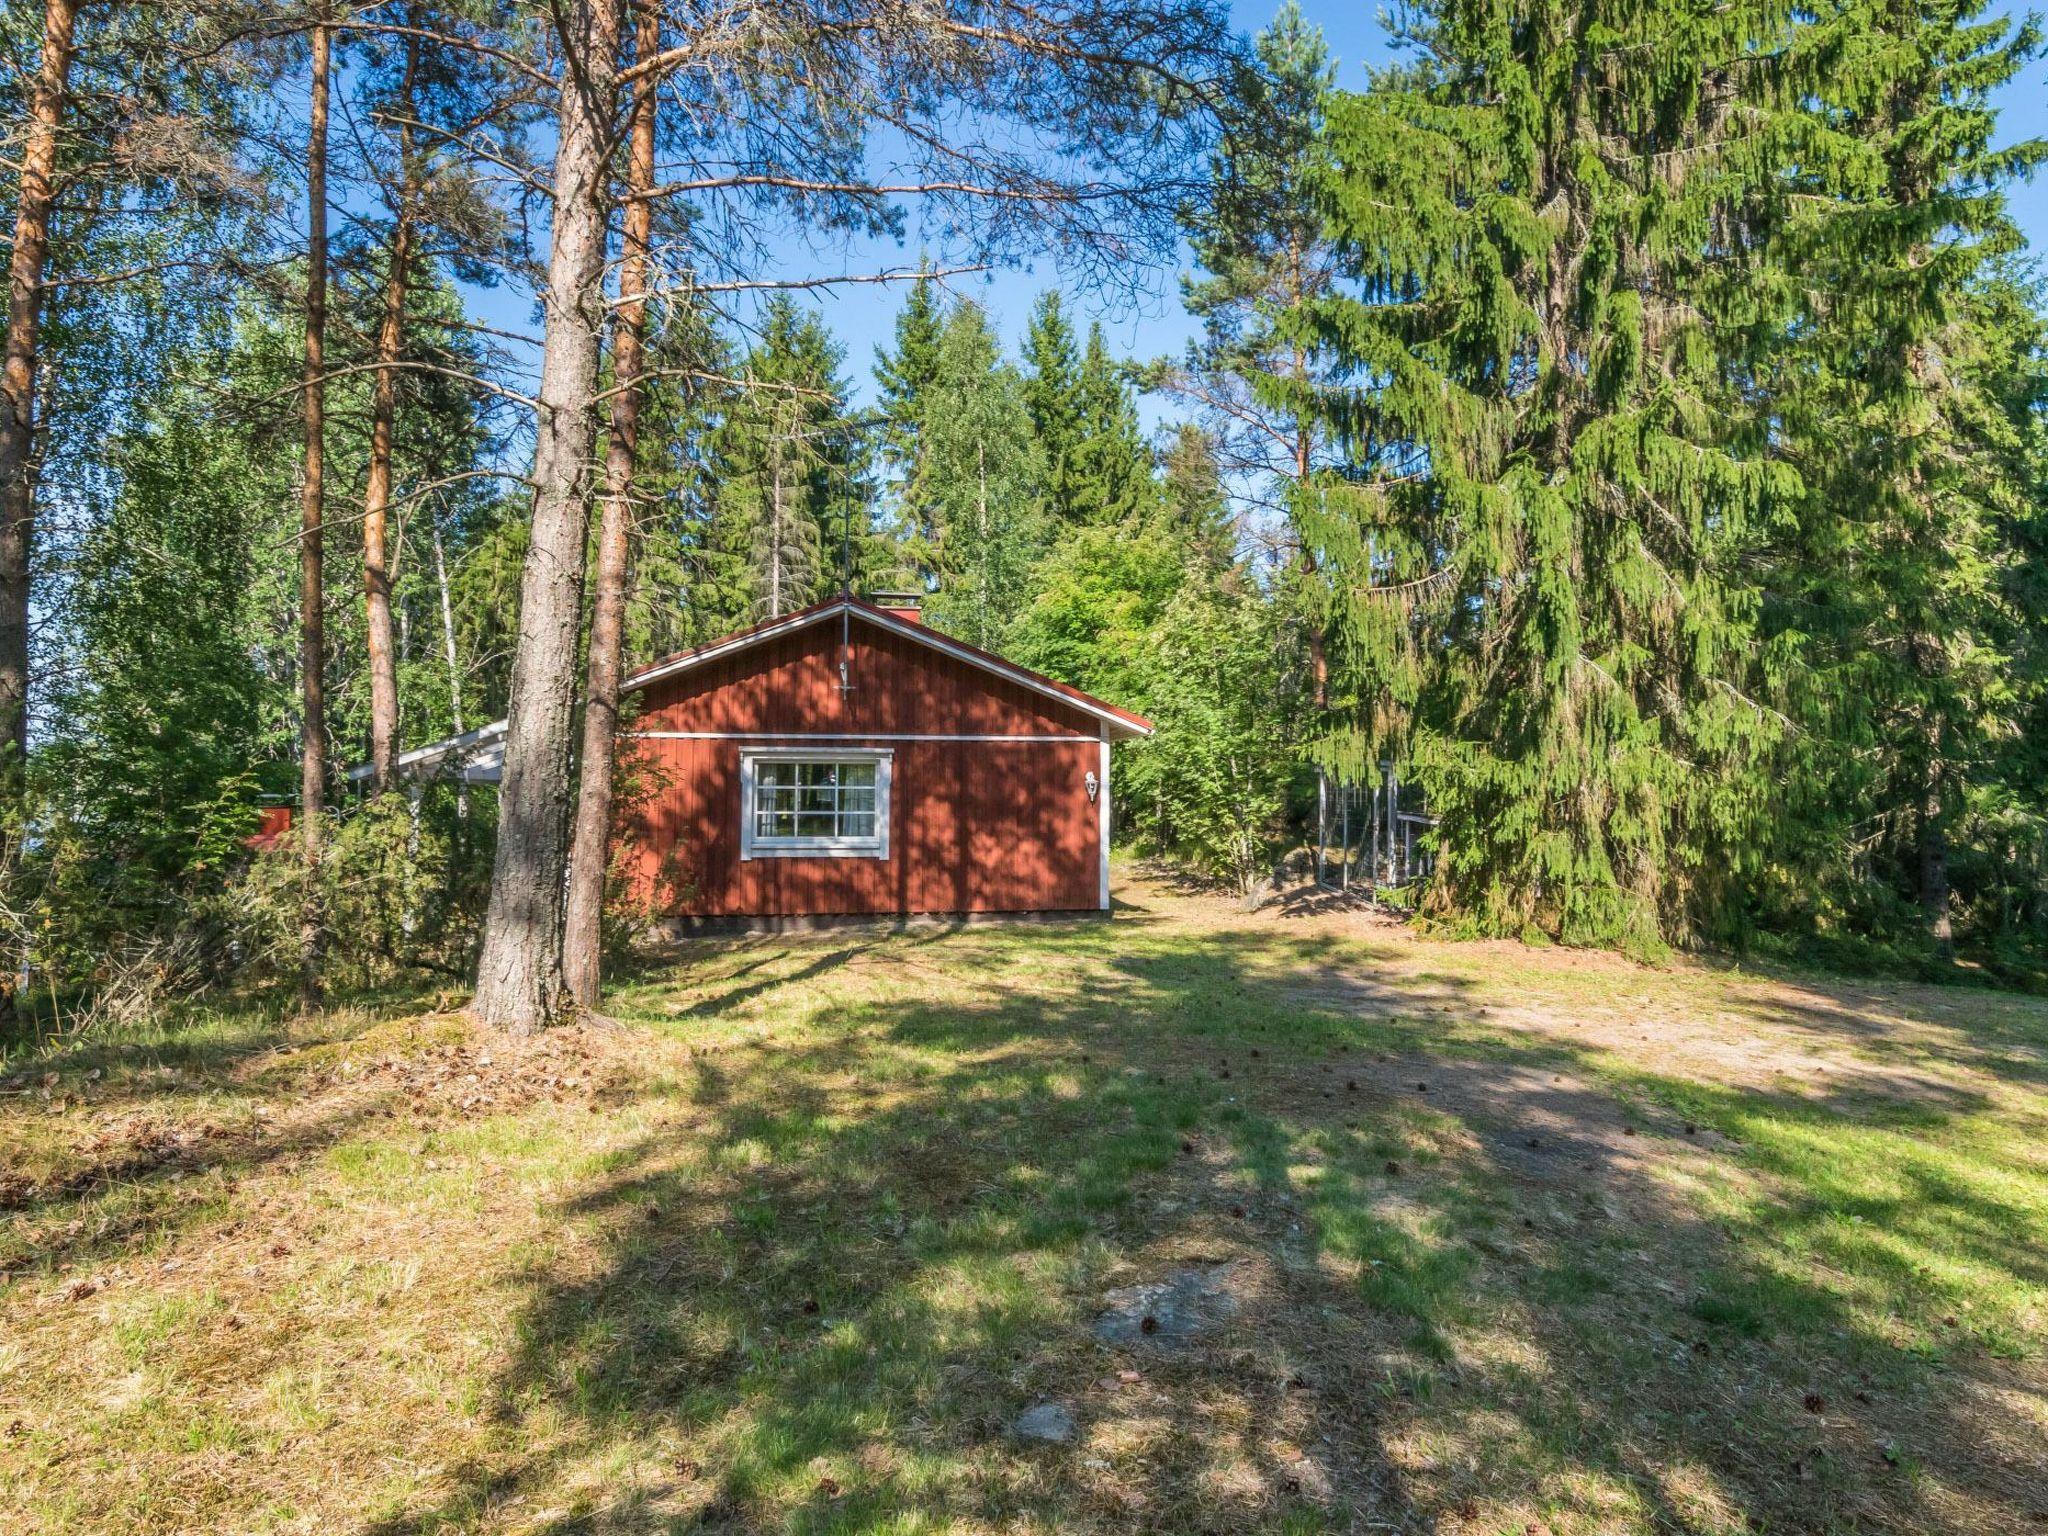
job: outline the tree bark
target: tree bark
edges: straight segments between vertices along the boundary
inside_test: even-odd
[[[1926,767],[1919,821],[1919,896],[1925,930],[1937,960],[1945,964],[1953,962],[1955,954],[1952,924],[1948,848],[1939,771],[1940,755],[1939,726],[1929,731],[1930,759]]]
[[[613,325],[613,393],[606,461],[606,495],[601,511],[588,659],[580,780],[572,840],[565,923],[565,978],[572,1003],[594,1012],[601,1003],[602,915],[608,864],[625,613],[630,570],[633,478],[636,460],[653,201],[646,195],[654,184],[658,83],[651,79],[638,85],[632,107],[618,306]],[[636,59],[653,58],[660,48],[660,9],[648,0],[636,3]]]
[[[309,235],[307,265],[303,375],[303,457],[300,552],[301,606],[299,657],[302,686],[302,761],[300,837],[304,884],[300,917],[299,1005],[308,1012],[319,1004],[323,921],[318,885],[326,768],[324,674],[323,480],[324,476],[324,338],[327,286],[327,145],[331,32],[326,25],[315,26],[311,39],[311,92],[307,162]]]
[[[400,181],[375,353],[371,437],[365,496],[364,536],[366,633],[371,701],[371,761],[376,792],[382,794],[393,786],[398,729],[398,699],[387,544],[387,517],[391,491],[397,367],[404,344],[404,314],[412,253],[418,192],[410,126],[399,124]],[[407,36],[400,98],[407,117],[411,116],[418,55],[418,40]]]
[[[517,1033],[531,1033],[561,1018],[571,1007],[562,964],[582,592],[589,518],[590,453],[605,299],[603,280],[610,188],[608,161],[616,97],[619,0],[578,0],[564,18],[565,51],[553,178],[553,207],[538,401],[532,533],[522,575],[520,631],[514,658],[500,798],[499,831],[473,1012],[484,1022]]]
[[[45,0],[41,64],[30,96],[27,129],[23,144],[13,245],[10,260],[4,359],[0,359],[0,753],[7,811],[18,811],[28,734],[30,580],[35,502],[34,468],[35,372],[51,212],[54,200],[58,134],[66,103],[80,0]]]

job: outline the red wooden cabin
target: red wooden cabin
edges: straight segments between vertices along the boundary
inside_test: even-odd
[[[622,749],[632,781],[619,810],[624,865],[638,895],[675,920],[785,919],[842,915],[1108,911],[1111,743],[1152,734],[1147,720],[923,626],[915,610],[841,597],[639,669],[625,683],[634,701]],[[455,756],[471,778],[491,778],[500,728],[406,754],[405,763],[428,769]]]

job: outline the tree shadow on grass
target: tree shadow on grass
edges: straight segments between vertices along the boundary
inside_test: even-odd
[[[378,1534],[491,1523],[515,1503],[542,1530],[910,1531],[977,1528],[1186,1532],[1487,1529],[1512,1516],[1604,1529],[2012,1529],[2040,1491],[1988,1448],[2025,1431],[2021,1412],[1964,1389],[1986,1362],[1969,1339],[1937,1370],[1913,1327],[1886,1327],[1871,1297],[1887,1263],[1934,1251],[2041,1286],[2024,1206],[1977,1187],[1915,1138],[1969,1112],[1958,1104],[1923,1105],[1911,1125],[1858,1128],[1892,1156],[1890,1188],[1821,1180],[1800,1139],[1829,1135],[1837,1120],[1804,1098],[1637,1077],[1621,1091],[1557,1043],[1445,1031],[1455,983],[1392,984],[1367,1013],[1301,1005],[1288,968],[1316,964],[1315,944],[1277,950],[1270,934],[1114,935],[1080,930],[1035,938],[962,934],[927,949],[961,994],[938,996],[923,971],[904,971],[895,994],[833,1002],[828,1025],[790,1039],[698,1056],[674,1108],[559,1212],[601,1239],[596,1268],[537,1269],[494,1400],[503,1435],[488,1465],[457,1469],[445,1499],[374,1523]],[[1212,1332],[1180,1345],[1104,1343],[1092,1326],[1109,1288],[1184,1271],[1218,1276],[1236,1310]],[[1008,1432],[1018,1411],[1060,1402],[1078,1424],[1073,1444],[1025,1445]],[[1033,987],[1018,964],[1084,966],[1078,987]],[[776,1002],[755,974],[727,993],[730,1004]],[[1912,1282],[1941,1307],[1939,1279]]]
[[[1969,1070],[2031,1088],[2048,1088],[2048,1043],[2040,1028],[2041,1000],[2036,997],[1972,987],[1901,983],[1880,988],[1846,981],[1785,976],[1771,990],[1758,989],[1744,1000],[1759,1016],[1801,1035],[1832,1043],[1851,1042],[1860,1053],[1883,1062],[1926,1060],[1946,1068]]]

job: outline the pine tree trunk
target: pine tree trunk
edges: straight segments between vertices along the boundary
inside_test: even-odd
[[[18,809],[28,724],[30,586],[34,509],[35,368],[57,157],[58,131],[65,109],[80,0],[46,0],[40,67],[31,92],[26,132],[22,143],[15,227],[10,261],[4,360],[0,360],[0,757],[6,812]]]
[[[561,75],[542,362],[538,398],[532,533],[522,575],[520,633],[512,673],[495,860],[473,1011],[484,1023],[528,1034],[558,1020],[571,1006],[562,967],[582,591],[589,518],[589,462],[605,302],[603,282],[610,186],[607,161],[616,93],[619,0],[578,0],[566,17],[567,58]]]
[[[601,1003],[602,915],[608,860],[624,624],[631,555],[632,498],[649,265],[656,138],[657,81],[647,79],[637,87],[632,112],[618,308],[613,328],[613,393],[606,461],[606,496],[601,509],[591,626],[580,779],[571,850],[565,925],[565,976],[571,1001],[582,1009],[595,1011]],[[649,0],[637,3],[635,58],[652,58],[660,47],[660,10]]]
[[[387,558],[387,520],[391,491],[397,367],[403,349],[405,308],[418,195],[409,126],[399,125],[400,185],[376,342],[370,449],[365,492],[364,536],[366,633],[371,703],[371,759],[375,789],[381,795],[393,786],[398,729],[397,667],[392,640],[391,586]],[[407,115],[411,115],[418,54],[417,40],[408,36],[400,97]]]
[[[371,758],[375,788],[381,794],[392,787],[397,746],[398,707],[390,578],[387,560],[387,520],[392,481],[396,365],[402,347],[405,270],[411,258],[412,230],[409,215],[401,212],[392,244],[377,342],[369,461],[366,480],[364,535],[364,587],[371,712]]]
[[[326,766],[324,669],[323,481],[324,475],[324,335],[327,289],[327,144],[331,32],[322,24],[311,33],[311,95],[307,160],[309,231],[303,373],[303,455],[300,552],[301,602],[299,657],[302,687],[301,846],[304,884],[301,904],[299,1003],[307,1012],[318,1005],[321,989],[319,970],[324,926],[318,887]]]

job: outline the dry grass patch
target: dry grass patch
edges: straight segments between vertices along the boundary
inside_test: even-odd
[[[2016,1530],[2048,1518],[2043,1347],[2048,1282],[2048,1007],[1998,994],[1862,986],[1479,945],[1429,944],[1359,916],[1258,914],[1142,886],[1118,922],[692,945],[615,994],[622,1026],[509,1043],[453,1019],[167,1020],[147,1037],[14,1065],[0,1113],[7,1333],[0,1340],[0,1527],[44,1531],[1446,1531]],[[1183,1276],[1228,1292],[1191,1327],[1099,1328],[1118,1298],[1168,1296]],[[1017,1415],[1039,1403],[1065,1409],[1070,1438],[1020,1440]]]

